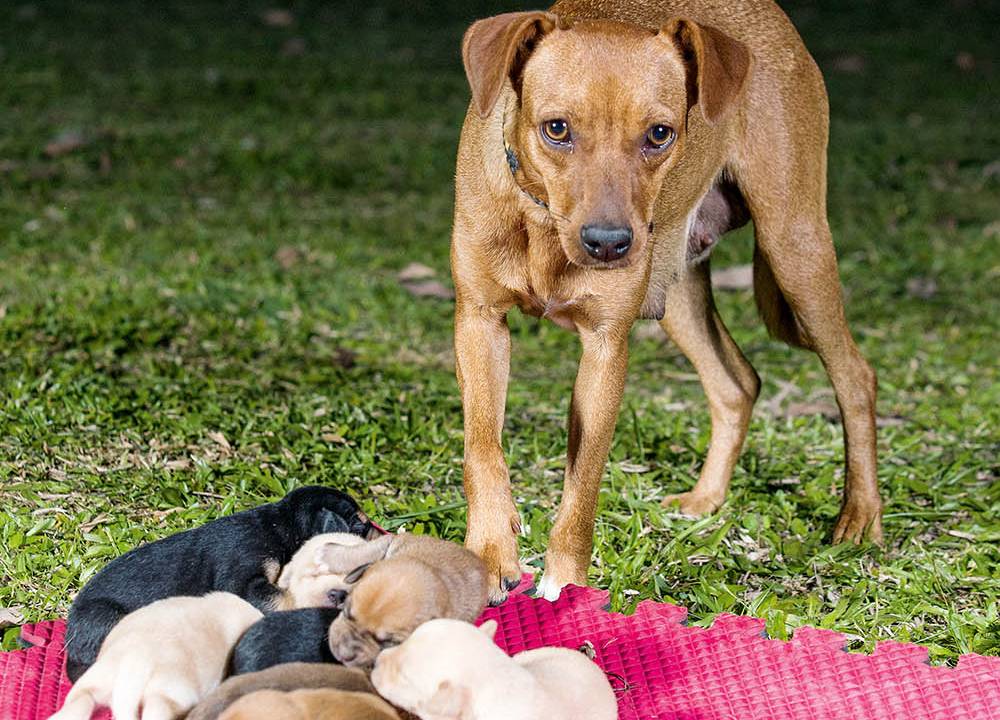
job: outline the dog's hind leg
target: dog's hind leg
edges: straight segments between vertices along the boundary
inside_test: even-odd
[[[757,374],[736,345],[715,308],[710,284],[709,265],[707,261],[690,267],[682,279],[668,289],[666,304],[667,311],[660,325],[692,363],[700,378],[708,400],[711,416],[711,443],[698,481],[692,490],[664,498],[664,507],[678,502],[682,513],[696,516],[714,511],[724,502],[729,486],[731,475],[746,436],[754,403],[758,395],[760,384]]]
[[[835,251],[826,215],[826,147],[825,96],[819,71],[814,69],[816,80],[811,98],[800,88],[788,107],[801,115],[785,126],[793,133],[778,148],[767,140],[781,135],[767,124],[774,111],[770,106],[759,108],[752,114],[762,122],[748,124],[749,132],[758,134],[742,143],[746,153],[736,164],[735,175],[749,207],[756,228],[755,289],[762,316],[772,335],[817,353],[831,381],[842,416],[847,471],[842,509],[833,531],[833,540],[859,542],[866,536],[881,541],[881,505],[876,478],[875,373],[858,350],[846,322]]]

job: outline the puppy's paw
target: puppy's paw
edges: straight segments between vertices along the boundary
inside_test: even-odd
[[[487,569],[488,593],[488,601],[491,606],[498,605],[506,600],[508,595],[521,581],[521,573],[517,540],[517,535],[520,530],[520,520],[516,514],[511,517],[508,525],[491,534],[470,532],[466,540],[466,547],[480,557]]]
[[[688,517],[700,517],[714,512],[720,508],[724,502],[725,496],[704,495],[693,490],[684,493],[669,495],[662,500],[661,504],[665,509],[674,506],[679,506],[680,512]]]
[[[832,539],[834,543],[848,542],[858,544],[867,539],[877,544],[883,544],[883,535],[881,519],[882,508],[880,499],[876,497],[858,501],[847,500],[843,506],[834,527]]]

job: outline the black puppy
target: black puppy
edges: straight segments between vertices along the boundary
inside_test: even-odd
[[[267,615],[249,628],[238,642],[231,659],[231,674],[236,675],[260,671],[275,665],[292,662],[319,663],[337,663],[330,650],[328,640],[329,626],[340,613],[338,608],[303,608],[295,610],[276,612]]]
[[[228,591],[245,599],[263,612],[272,611],[282,592],[274,585],[280,570],[306,540],[320,533],[347,532],[368,538],[378,535],[378,531],[350,496],[332,489],[310,486],[294,490],[281,500],[216,520],[201,526],[134,549],[111,562],[91,579],[76,597],[70,611],[66,636],[67,674],[73,682],[95,661],[102,642],[117,622],[127,614],[157,600],[180,595],[198,596],[214,591]]]

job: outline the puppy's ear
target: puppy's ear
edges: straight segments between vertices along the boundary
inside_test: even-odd
[[[510,78],[517,90],[521,70],[535,45],[540,38],[558,26],[558,18],[551,13],[535,11],[502,14],[477,21],[465,33],[462,46],[463,61],[476,109],[482,118],[488,117],[496,104],[506,79]]]
[[[366,571],[370,568],[373,563],[369,562],[357,567],[349,572],[344,578],[344,582],[347,584],[354,584],[361,580]]]
[[[316,520],[318,529],[316,534],[321,534],[339,532],[348,532],[350,529],[343,517],[334,511],[327,508],[321,508],[317,514]]]
[[[386,538],[361,543],[356,545],[343,545],[335,543],[327,543],[317,549],[316,558],[316,564],[325,566],[330,573],[345,574],[363,565],[369,565],[384,557],[389,546],[392,536],[383,536]]]
[[[464,717],[471,703],[471,698],[467,689],[455,685],[448,680],[444,680],[438,686],[435,692],[424,704],[421,715],[425,713],[436,718],[445,718],[459,720]]]
[[[494,620],[487,620],[478,627],[479,631],[480,631],[492,640],[494,639],[499,624]]]
[[[704,26],[683,18],[674,18],[661,29],[660,35],[672,43],[678,48],[687,67],[687,91],[689,108],[696,104],[700,107],[702,115],[709,124],[714,124],[726,115],[743,89],[750,72],[751,54],[747,46],[712,27]]]

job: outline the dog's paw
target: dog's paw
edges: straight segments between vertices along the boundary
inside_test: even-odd
[[[552,575],[545,573],[539,583],[538,583],[535,596],[552,602],[556,601],[560,597],[562,589],[568,583],[563,583],[555,579]]]
[[[721,497],[706,495],[692,491],[671,495],[662,500],[661,505],[666,508],[677,505],[683,515],[693,517],[700,517],[714,512],[720,508],[724,502],[725,496]]]
[[[877,498],[860,501],[847,500],[843,506],[834,527],[832,539],[835,544],[845,542],[860,544],[863,540],[867,539],[877,544],[882,544],[883,536],[881,517],[882,512],[881,501]]]
[[[519,558],[517,535],[520,529],[520,519],[515,515],[510,519],[509,528],[503,528],[495,535],[478,534],[466,538],[466,547],[480,557],[486,567],[488,584],[488,603],[492,606],[499,605],[507,599],[509,592],[518,586],[522,577]]]

